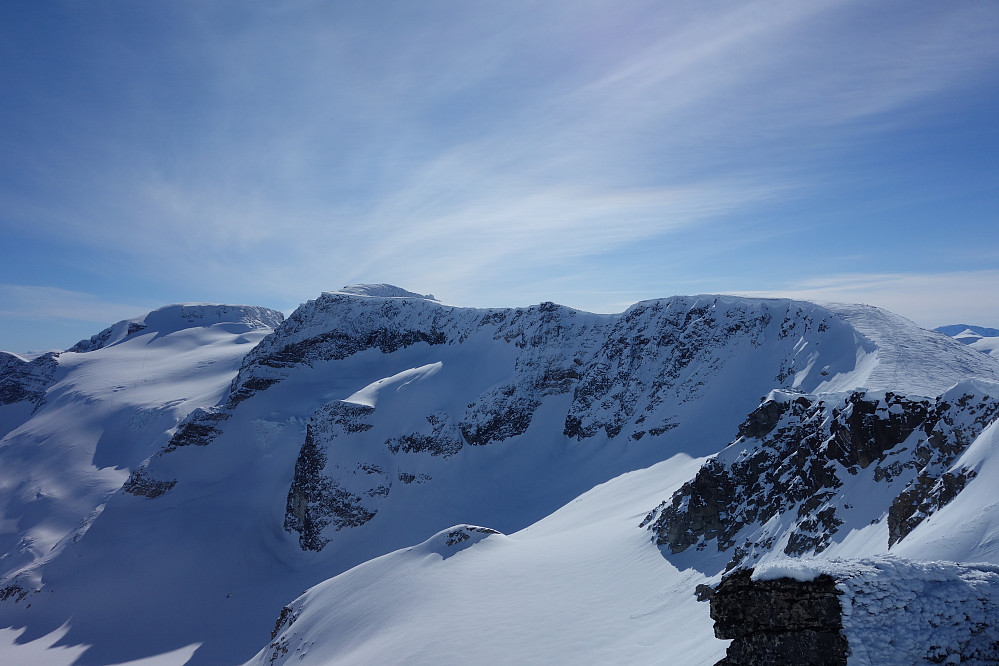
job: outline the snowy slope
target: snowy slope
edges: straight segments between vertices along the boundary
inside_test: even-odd
[[[391,663],[438,664],[663,663],[686,664],[712,663],[723,655],[726,642],[713,639],[707,603],[697,602],[691,591],[706,578],[694,570],[681,571],[671,565],[636,527],[646,504],[659,493],[669,492],[695,470],[697,462],[681,455],[642,471],[626,474],[588,492],[540,522],[510,535],[485,533],[466,526],[449,527],[421,544],[374,559],[313,588],[287,606],[272,642],[252,660],[252,664],[360,664]]]
[[[903,317],[873,306],[861,305],[826,304],[827,308],[836,313],[877,346],[877,362],[871,366],[867,379],[851,386],[846,384],[830,384],[819,391],[846,391],[859,386],[874,390],[886,389],[907,395],[933,397],[967,377],[984,377],[995,378],[991,363],[985,364],[972,353],[963,354],[955,353],[950,340],[919,327]]]
[[[713,639],[706,604],[694,600],[698,584],[716,584],[733,551],[730,545],[720,557],[709,550],[679,557],[641,536],[642,504],[676,493],[706,460],[677,458],[619,477],[583,495],[542,521],[507,537],[455,525],[421,544],[373,560],[312,588],[281,611],[271,642],[250,661],[254,664],[285,663],[654,663],[711,664],[721,657],[727,642]],[[957,649],[976,638],[959,619],[968,613],[969,622],[994,622],[995,612],[980,600],[983,584],[991,585],[988,598],[999,596],[999,495],[994,487],[998,384],[967,380],[944,393],[937,402],[957,407],[934,422],[970,435],[972,442],[944,471],[973,474],[958,497],[919,523],[889,551],[887,520],[892,493],[879,490],[872,467],[858,470],[836,489],[836,499],[850,514],[828,548],[808,552],[803,560],[789,561],[783,548],[788,542],[786,531],[752,561],[762,576],[790,575],[803,580],[828,572],[843,580],[854,615],[844,619],[853,650],[850,664],[915,664],[914,655]],[[730,459],[746,459],[744,446],[723,450]],[[962,569],[940,560],[992,563]],[[773,532],[789,526],[778,518],[763,526]],[[783,492],[780,501],[793,503],[793,493]],[[905,486],[903,475],[892,480],[897,488]],[[976,418],[989,424],[982,430],[975,426]],[[954,645],[938,643],[950,635]]]
[[[0,532],[3,555],[0,565],[2,594],[16,596],[40,583],[39,567],[59,554],[69,541],[79,539],[101,512],[109,496],[121,487],[131,471],[169,440],[170,432],[193,408],[215,404],[236,371],[243,355],[283,320],[282,314],[262,308],[233,306],[177,305],[164,307],[143,317],[118,323],[66,352],[38,358],[25,368],[46,361],[45,372],[37,371],[27,377],[35,382],[35,390],[7,396],[18,398],[3,406],[0,448],[0,503],[4,518]]]
[[[951,470],[973,470],[975,474],[956,498],[918,526],[907,539],[899,544],[898,554],[915,559],[984,562],[999,564],[999,494],[996,490],[996,481],[999,477],[999,422],[994,421],[975,439],[951,466]]]
[[[17,418],[26,419],[3,440],[44,475],[58,474],[62,515],[30,488],[5,488],[2,497],[33,517],[9,528],[17,541],[42,517],[32,543],[8,544],[17,562],[8,577],[20,581],[0,606],[0,626],[25,629],[18,640],[35,648],[57,638],[80,664],[114,663],[158,655],[198,664],[240,663],[261,649],[286,603],[331,576],[329,597],[316,591],[302,602],[294,648],[316,640],[313,654],[366,659],[443,654],[432,641],[469,643],[469,653],[489,662],[478,643],[523,659],[587,653],[653,663],[670,642],[679,663],[712,663],[725,644],[712,640],[706,605],[692,600],[695,585],[716,578],[733,552],[700,562],[695,549],[676,560],[641,523],[649,511],[678,491],[710,457],[740,437],[740,427],[766,397],[847,396],[859,388],[887,405],[889,392],[928,404],[971,375],[999,382],[999,361],[877,309],[719,296],[676,297],[639,303],[620,315],[592,315],[549,303],[509,310],[457,308],[388,285],[354,286],[308,301],[255,346],[265,327],[237,334],[229,322],[195,326],[152,326],[149,319],[116,325],[62,356],[35,413],[21,409]],[[887,549],[887,527],[841,541],[862,555]],[[15,358],[18,392],[28,395],[44,373]],[[41,451],[52,441],[77,460],[61,471]],[[359,632],[354,644],[320,644],[320,635],[341,636]],[[479,525],[503,534],[457,529],[471,538],[449,537],[455,525]],[[158,378],[148,386],[134,377],[148,365]],[[920,471],[905,466],[896,494]],[[447,640],[441,616],[462,630]],[[924,520],[899,543],[913,545]],[[539,612],[526,613],[523,599],[532,599]],[[532,638],[510,646],[519,630]],[[393,597],[391,581],[410,595]],[[548,629],[570,637],[552,643]]]

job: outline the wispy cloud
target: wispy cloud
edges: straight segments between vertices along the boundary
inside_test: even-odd
[[[113,269],[133,271],[145,280],[214,298],[293,302],[356,279],[385,280],[481,302],[490,282],[512,293],[535,293],[530,285],[555,284],[582,270],[574,264],[609,258],[628,246],[658,244],[666,251],[680,234],[703,228],[700,243],[737,248],[744,240],[719,237],[739,215],[745,233],[768,234],[766,211],[781,202],[802,199],[822,181],[841,178],[850,168],[830,157],[916,119],[927,99],[946,106],[952,93],[995,81],[999,51],[993,32],[999,16],[994,3],[810,2],[770,1],[703,6],[684,3],[625,3],[596,0],[580,4],[513,2],[489,8],[467,3],[433,2],[382,9],[338,3],[292,2],[274,6],[186,3],[150,7],[151,23],[168,27],[142,48],[102,24],[92,26],[98,49],[130,45],[136,62],[118,70],[107,55],[100,71],[117,96],[109,102],[56,98],[48,108],[70,128],[46,145],[19,144],[8,155],[30,156],[31,169],[0,157],[0,169],[29,173],[37,189],[0,186],[0,224],[30,240],[69,244]],[[645,273],[662,271],[660,263],[649,263]],[[716,266],[720,289],[726,275]]]
[[[770,290],[743,292],[731,292],[751,296],[793,298],[807,300],[853,303],[861,302],[882,307],[907,317],[926,327],[963,323],[993,326],[999,325],[999,270],[981,270],[915,274],[855,274],[822,276],[785,284]]]
[[[52,319],[60,319],[104,325],[143,314],[160,305],[127,304],[105,301],[96,295],[46,286],[0,284],[0,318],[34,321],[42,321]]]

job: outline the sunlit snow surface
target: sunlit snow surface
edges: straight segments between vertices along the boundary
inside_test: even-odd
[[[953,325],[940,327],[935,330],[949,336],[971,348],[986,354],[999,355],[999,330],[977,326]]]
[[[600,485],[534,525],[510,535],[492,534],[452,555],[444,544],[449,529],[422,544],[379,557],[321,584],[290,604],[295,620],[252,660],[252,664],[431,664],[670,663],[679,664],[709,664],[722,657],[727,643],[714,639],[706,603],[696,601],[691,591],[706,578],[697,572],[673,567],[637,525],[651,501],[672,491],[695,472],[700,460],[681,456]]]
[[[344,402],[361,405],[372,408],[377,406],[379,396],[382,392],[395,391],[402,391],[415,382],[419,382],[439,372],[443,365],[441,361],[416,368],[405,370],[390,377],[378,380],[345,398]]]

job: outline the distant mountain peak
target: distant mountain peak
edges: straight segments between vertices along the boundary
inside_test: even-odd
[[[933,330],[955,338],[980,337],[999,337],[999,329],[966,324],[955,324],[937,327]]]
[[[409,291],[394,285],[382,283],[378,284],[355,284],[347,285],[333,293],[346,294],[360,296],[386,298],[413,298],[436,301],[437,299],[431,294],[421,294]]]
[[[965,324],[957,324],[938,327],[934,330],[948,336],[977,351],[994,356],[999,356],[999,329]]]
[[[262,328],[275,328],[281,324],[284,318],[281,312],[258,306],[232,305],[200,303],[184,303],[167,305],[140,316],[118,322],[88,339],[81,340],[67,351],[85,353],[114,345],[137,333],[151,330],[164,334],[189,328],[206,327],[218,324],[238,324],[246,326],[248,330]]]

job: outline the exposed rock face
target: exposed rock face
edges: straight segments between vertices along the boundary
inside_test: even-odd
[[[715,623],[715,635],[722,639],[734,639],[718,666],[771,666],[778,663],[787,666],[846,666],[848,646],[842,631],[842,610],[839,597],[842,593],[831,576],[823,575],[811,581],[800,582],[789,578],[763,581],[751,581],[752,570],[739,570],[722,580],[710,599],[710,614]]]
[[[719,307],[718,299],[674,299],[639,304],[620,317],[589,315],[550,303],[517,310],[464,310],[408,299],[362,300],[342,294],[328,294],[292,315],[276,334],[265,340],[247,357],[220,414],[190,420],[199,444],[214,427],[214,420],[248,397],[281,381],[294,367],[336,361],[372,348],[387,354],[414,344],[457,346],[475,335],[486,335],[497,348],[512,347],[517,351],[509,379],[470,398],[458,419],[443,410],[426,415],[426,426],[385,439],[385,449],[354,460],[348,452],[364,448],[357,437],[368,428],[343,428],[342,414],[315,415],[300,455],[286,515],[286,528],[301,533],[303,548],[319,549],[329,541],[330,531],[366,523],[391,492],[393,479],[405,484],[430,482],[430,476],[400,468],[393,456],[414,453],[449,459],[467,446],[483,446],[524,435],[543,401],[553,396],[570,396],[563,435],[578,441],[602,434],[610,440],[627,432],[632,440],[662,435],[677,426],[667,407],[693,400],[712,375],[744,353],[744,345],[761,348],[768,343],[784,352],[773,372],[787,381],[796,365],[796,335],[825,335],[846,325],[826,314],[816,319],[802,308],[780,310],[781,320],[755,302]],[[357,469],[378,469],[378,485],[358,485]],[[320,423],[335,423],[322,438],[315,436]],[[348,309],[352,317],[336,313]]]
[[[450,422],[450,417],[444,411],[426,416],[427,422],[431,429],[430,434],[418,433],[411,433],[386,440],[385,445],[393,454],[401,452],[406,453],[427,453],[433,456],[439,456],[446,458],[456,454],[463,447],[462,434]]]
[[[288,653],[289,649],[289,637],[281,634],[289,629],[297,619],[298,615],[292,607],[284,606],[281,611],[274,628],[271,632],[271,642],[269,646],[271,653],[269,659],[269,663],[273,664],[277,660]]]
[[[0,405],[28,402],[34,404],[36,408],[43,403],[46,391],[51,384],[58,364],[58,354],[50,352],[42,355],[30,361],[26,361],[10,353],[0,351]]]
[[[457,545],[474,538],[473,536],[475,533],[488,535],[491,534],[499,534],[498,531],[487,528],[474,526],[464,525],[462,526],[456,526],[447,532],[447,538],[444,545],[449,547]]]
[[[29,591],[17,584],[8,584],[0,588],[0,601],[5,601],[12,598],[15,603],[21,601],[28,595]]]
[[[132,472],[122,488],[123,491],[130,494],[150,498],[155,498],[165,493],[177,484],[177,480],[161,481],[152,478],[145,467],[140,467]]]
[[[144,330],[146,326],[140,322],[134,321],[125,321],[105,329],[87,339],[80,341],[66,351],[77,353],[86,353],[105,348],[113,340],[116,335],[121,339],[126,338]]]
[[[231,409],[258,391],[263,390],[287,377],[287,370],[299,365],[310,365],[333,360],[340,360],[369,349],[376,349],[386,354],[420,343],[439,345],[447,343],[454,327],[448,325],[447,308],[429,309],[423,300],[393,299],[369,299],[346,294],[327,293],[297,309],[273,335],[267,337],[248,354],[230,389],[230,396],[226,406]]]
[[[749,361],[757,354],[772,354],[776,349],[769,386],[787,386],[804,381],[806,368],[818,358],[801,352],[808,346],[794,344],[805,339],[819,340],[842,332],[846,323],[823,310],[785,301],[786,308],[771,308],[752,302],[729,303],[723,308],[718,298],[672,299],[640,303],[627,310],[609,331],[573,392],[573,402],[566,419],[565,435],[581,440],[602,431],[612,438],[630,428],[634,440],[647,433],[661,434],[677,426],[676,420],[658,410],[662,405],[690,403],[725,365]],[[822,378],[816,370],[810,380],[811,385],[818,384]]]
[[[221,432],[220,424],[229,418],[230,414],[217,408],[208,409],[196,408],[188,416],[179,427],[162,452],[169,452],[183,446],[206,446]]]
[[[711,376],[752,348],[775,358],[771,386],[822,382],[823,376],[809,370],[820,356],[802,353],[802,336],[819,340],[836,333],[853,335],[847,323],[813,305],[801,303],[743,301],[718,297],[679,297],[636,304],[623,315],[592,315],[547,302],[532,307],[507,310],[482,310],[449,307],[421,298],[372,298],[344,293],[327,293],[301,307],[247,355],[220,411],[232,411],[243,401],[287,378],[295,367],[337,361],[374,348],[387,355],[414,345],[459,346],[474,336],[488,335],[498,350],[509,345],[518,351],[512,380],[471,399],[459,426],[467,444],[482,445],[523,434],[541,402],[548,396],[572,394],[563,434],[579,441],[603,432],[609,439],[624,434],[635,440],[664,434],[677,426],[677,415],[664,407],[693,401]]]
[[[955,391],[939,400],[936,409],[939,419],[932,429],[924,429],[928,438],[924,446],[916,448],[915,455],[921,465],[917,474],[893,501],[888,514],[889,544],[893,545],[908,534],[925,519],[954,499],[976,472],[970,469],[952,469],[951,464],[989,424],[999,418],[999,402],[994,398],[970,392]]]
[[[907,398],[888,392],[878,395],[855,392],[832,404],[816,397],[775,394],[754,411],[739,428],[740,437],[716,457],[706,462],[696,475],[642,522],[655,532],[657,542],[677,554],[695,545],[701,551],[714,540],[718,551],[733,550],[729,569],[781,544],[786,554],[794,555],[825,550],[846,520],[858,526],[888,517],[890,547],[903,538],[923,520],[955,497],[975,471],[950,469],[955,459],[985,427],[999,416],[999,401],[968,386],[933,401]],[[889,487],[890,505],[853,507],[844,485],[859,481]]]
[[[381,500],[389,494],[392,482],[381,465],[365,461],[356,462],[351,475],[338,474],[343,466],[339,464],[328,465],[327,446],[336,436],[366,430],[370,425],[363,419],[373,411],[370,407],[337,401],[327,405],[314,415],[307,426],[306,435],[295,466],[295,475],[288,495],[284,525],[287,531],[298,532],[300,545],[303,550],[321,550],[330,539],[322,533],[328,526],[334,531],[363,524],[374,517]]]

